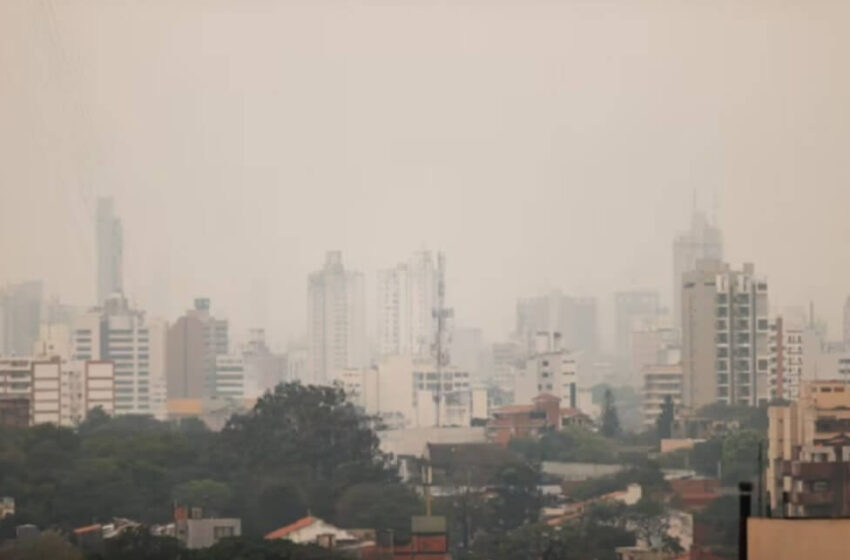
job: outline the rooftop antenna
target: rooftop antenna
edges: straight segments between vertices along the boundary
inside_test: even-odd
[[[436,426],[440,427],[441,423],[442,387],[443,386],[442,369],[444,365],[448,365],[449,361],[448,345],[446,344],[447,320],[453,316],[453,310],[445,308],[445,253],[439,252],[437,258],[438,262],[437,279],[437,305],[433,312],[433,316],[437,324],[434,347],[433,349],[436,365],[438,383],[433,398],[436,405]]]

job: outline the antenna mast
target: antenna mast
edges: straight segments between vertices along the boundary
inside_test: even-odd
[[[436,407],[436,427],[441,426],[441,414],[443,383],[442,368],[449,363],[449,352],[446,338],[447,332],[447,319],[452,318],[453,310],[445,308],[445,255],[439,251],[437,258],[437,300],[436,307],[433,311],[433,316],[436,321],[435,343],[433,348],[436,366],[437,380],[437,387],[433,397]]]

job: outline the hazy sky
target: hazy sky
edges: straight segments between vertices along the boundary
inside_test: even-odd
[[[283,341],[304,331],[306,274],[321,265],[325,249],[341,249],[347,265],[364,270],[372,296],[374,269],[392,265],[422,246],[447,251],[449,294],[460,324],[481,326],[494,339],[513,325],[515,297],[551,288],[600,297],[606,306],[617,289],[656,287],[670,296],[672,236],[688,224],[693,190],[710,210],[716,205],[731,262],[750,260],[770,279],[772,304],[805,304],[811,297],[836,334],[842,304],[850,289],[850,141],[850,2],[838,1],[533,0],[75,1],[1,0],[0,5],[0,282],[43,276],[48,292],[72,303],[93,303],[95,290],[93,216],[97,194],[113,195],[124,223],[126,290],[133,300],[170,319],[204,294],[241,329],[267,318],[273,341]]]

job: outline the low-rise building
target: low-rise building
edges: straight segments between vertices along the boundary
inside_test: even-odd
[[[850,386],[843,381],[816,381],[803,384],[800,401],[769,408],[767,487],[771,507],[780,517],[844,517],[850,515],[850,430]]]
[[[526,405],[512,405],[496,408],[492,412],[486,427],[488,439],[503,446],[507,445],[512,438],[537,438],[546,430],[555,430],[572,425],[585,426],[591,425],[591,418],[574,408],[561,408],[561,399],[554,395],[543,393],[534,398],[533,403]]]
[[[675,364],[673,365],[651,365],[643,367],[643,377],[644,381],[643,392],[643,416],[644,426],[648,428],[654,426],[663,409],[664,403],[668,397],[672,400],[675,410],[682,406],[683,374],[681,365]]]
[[[223,518],[205,517],[201,508],[194,508],[178,507],[175,511],[175,536],[187,549],[199,549],[211,547],[221,539],[241,536],[241,520],[237,518]]]

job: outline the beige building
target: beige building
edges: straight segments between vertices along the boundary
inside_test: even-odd
[[[754,406],[767,401],[769,396],[770,348],[770,322],[768,318],[768,289],[766,280],[756,276],[753,264],[745,264],[742,270],[732,270],[728,264],[715,260],[702,260],[697,263],[696,269],[684,274],[682,288],[682,321],[683,335],[682,356],[683,378],[683,401],[686,408],[695,409],[717,402]]]
[[[793,517],[834,517],[850,515],[850,440],[850,386],[843,381],[816,381],[803,383],[800,400],[786,405],[769,407],[769,440],[766,485],[772,510],[778,515]]]
[[[673,400],[674,409],[678,409],[682,403],[683,377],[681,364],[673,365],[650,365],[643,368],[644,385],[643,390],[643,415],[645,427],[649,428],[655,425],[657,418],[661,415],[663,404],[668,396]]]
[[[798,560],[802,559],[823,560],[845,560],[850,550],[850,519],[787,519],[749,518],[748,523],[747,551],[749,560]]]

